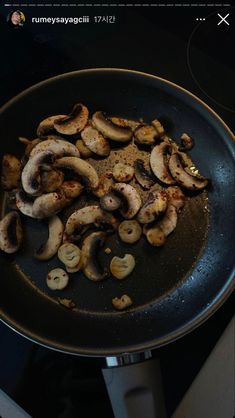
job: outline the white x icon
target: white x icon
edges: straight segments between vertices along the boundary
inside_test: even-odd
[[[217,14],[220,18],[221,19],[217,25],[219,25],[223,22],[229,26],[229,22],[226,21],[226,19],[229,15],[229,13],[224,17],[222,17],[219,13]]]

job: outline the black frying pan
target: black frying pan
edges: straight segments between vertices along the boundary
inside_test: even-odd
[[[192,158],[203,174],[212,180],[208,191],[190,196],[174,233],[169,237],[165,246],[161,248],[152,248],[143,239],[131,248],[120,243],[116,236],[110,237],[109,245],[112,249],[112,255],[130,252],[136,257],[137,266],[132,276],[121,283],[112,279],[95,284],[78,275],[73,277],[67,290],[55,294],[46,288],[45,277],[48,269],[59,265],[57,259],[44,263],[32,259],[33,250],[46,239],[46,228],[43,223],[24,219],[25,231],[24,247],[18,255],[10,256],[1,253],[0,308],[1,320],[23,335],[46,346],[69,353],[93,356],[107,356],[144,351],[165,344],[186,334],[208,318],[223,302],[232,291],[233,281],[234,255],[231,243],[235,228],[234,207],[234,146],[232,133],[220,118],[205,104],[190,93],[170,82],[153,76],[133,71],[112,69],[97,69],[80,71],[58,76],[36,85],[17,96],[3,107],[0,114],[1,155],[9,151],[21,155],[24,147],[17,141],[17,136],[35,137],[37,124],[47,115],[68,113],[75,102],[84,102],[91,111],[101,110],[131,118],[143,118],[150,121],[155,117],[160,118],[167,129],[168,134],[176,139],[185,131],[195,138],[195,146],[191,153]],[[111,298],[127,292],[135,302],[128,312],[118,313],[112,309]],[[72,298],[76,303],[76,309],[70,312],[57,303],[57,296]],[[136,157],[127,147],[124,157],[131,162]],[[102,161],[95,161],[96,166],[102,171]],[[4,211],[4,200],[2,200],[2,211]],[[109,260],[106,254],[103,261]],[[64,218],[69,215],[65,211]]]

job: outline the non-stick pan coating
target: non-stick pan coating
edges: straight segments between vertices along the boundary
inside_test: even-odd
[[[85,279],[82,273],[72,275],[68,289],[57,293],[48,290],[44,280],[48,270],[59,265],[58,258],[43,263],[32,258],[33,251],[46,239],[47,228],[44,222],[24,218],[25,233],[24,248],[14,256],[1,255],[1,275],[0,286],[1,316],[5,322],[23,334],[46,345],[69,352],[91,355],[104,355],[142,350],[156,346],[178,337],[194,327],[213,312],[231,291],[234,258],[232,248],[232,232],[235,228],[233,211],[234,203],[234,147],[229,130],[207,107],[194,97],[178,87],[158,78],[134,72],[114,70],[89,70],[62,75],[39,84],[18,96],[5,106],[0,114],[1,154],[12,152],[21,155],[24,147],[17,141],[17,136],[35,137],[37,124],[47,115],[68,113],[76,102],[84,102],[91,111],[102,110],[132,118],[143,118],[148,121],[156,117],[162,120],[170,136],[177,140],[184,131],[195,137],[195,147],[191,153],[192,158],[203,174],[212,180],[208,191],[190,197],[181,215],[175,232],[168,237],[166,245],[161,248],[154,248],[147,244],[144,238],[134,246],[121,244],[116,234],[110,237],[106,245],[112,249],[110,257],[101,252],[102,263],[108,263],[113,255],[124,255],[127,251],[135,256],[137,264],[133,276],[122,282],[112,279],[96,284]],[[121,314],[114,311],[111,302],[112,298],[128,292],[134,302],[132,309]],[[122,158],[131,163],[138,157],[146,158],[147,153],[131,144],[122,149]],[[110,169],[114,163],[120,159],[120,150],[114,149],[108,161],[100,159],[93,162],[100,173]],[[74,299],[77,308],[70,312],[57,303],[57,296]],[[64,221],[71,212],[71,208],[62,214]],[[2,213],[5,206],[2,198]]]

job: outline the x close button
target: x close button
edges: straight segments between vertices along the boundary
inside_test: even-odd
[[[224,17],[222,16],[218,13],[217,14],[220,19],[220,20],[217,25],[221,25],[219,24],[223,23],[229,26],[230,25],[228,21],[226,19],[228,18],[229,14],[229,13],[225,16]]]

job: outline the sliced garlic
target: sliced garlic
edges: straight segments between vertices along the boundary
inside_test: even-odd
[[[133,178],[134,174],[134,168],[131,166],[126,164],[120,163],[118,163],[114,166],[113,171],[113,176],[116,181],[121,182],[127,182],[131,180]]]
[[[120,310],[122,310],[132,305],[133,303],[131,299],[128,295],[125,294],[120,297],[121,298],[116,297],[112,299],[112,303],[115,309]]]
[[[46,281],[48,287],[53,290],[60,290],[64,289],[67,285],[69,280],[68,274],[62,269],[61,268],[57,268],[50,271],[47,276]]]
[[[118,231],[120,238],[123,242],[129,243],[131,244],[137,242],[140,238],[142,233],[142,229],[138,222],[135,220],[126,220],[122,222],[121,222],[119,226]]]
[[[135,261],[134,257],[130,254],[125,254],[124,258],[120,258],[115,256],[111,261],[110,266],[110,270],[113,276],[118,279],[121,280],[128,276],[133,270],[135,266]]]
[[[59,248],[58,253],[58,257],[66,266],[67,267],[71,268],[75,268],[79,263],[81,256],[81,250],[75,244],[71,243],[65,243]]]

